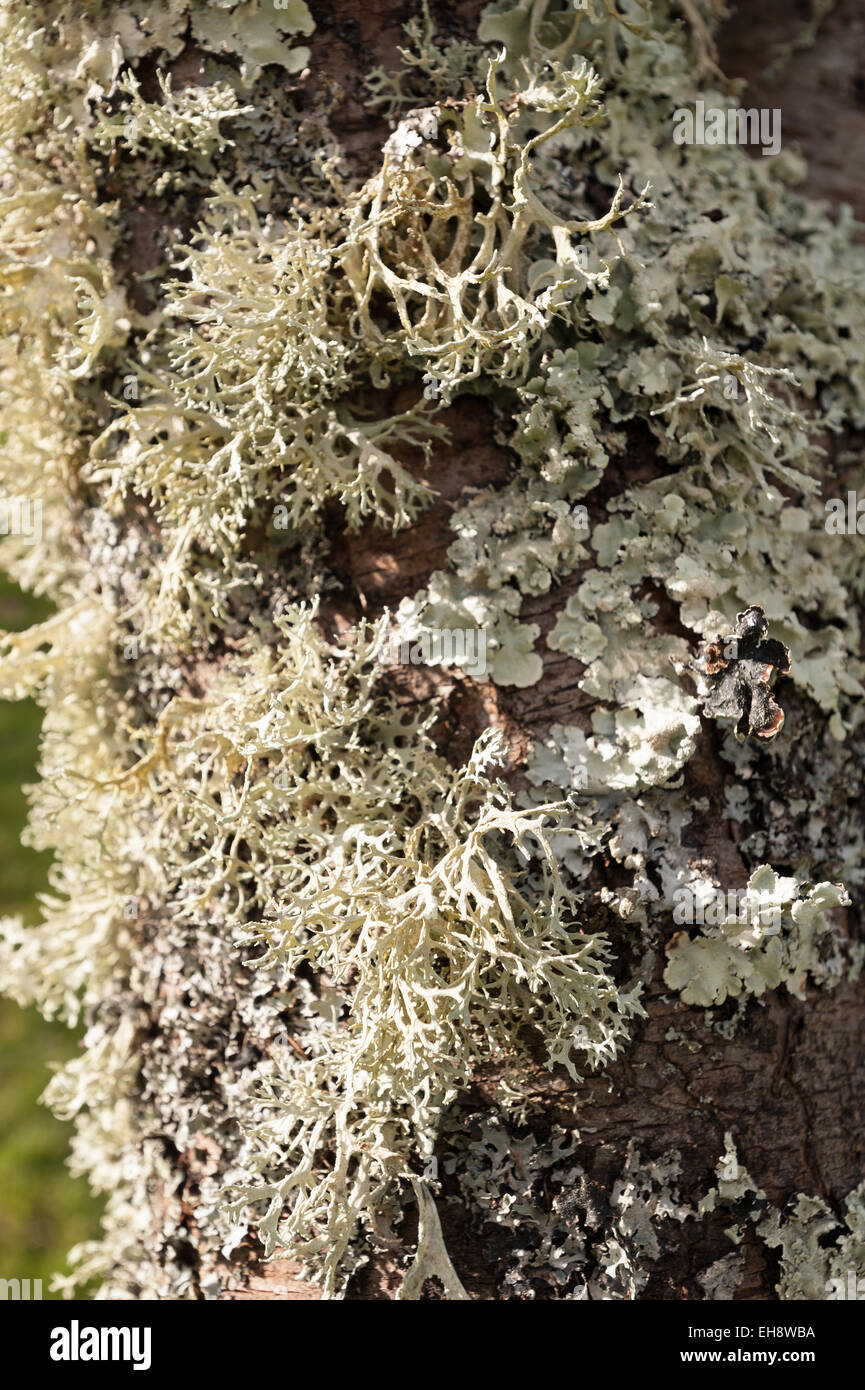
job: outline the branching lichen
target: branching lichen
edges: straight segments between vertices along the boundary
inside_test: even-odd
[[[218,1297],[235,1252],[291,1250],[334,1296],[377,1247],[407,1270],[400,1297],[420,1298],[430,1278],[457,1300],[466,1292],[444,1244],[430,1161],[451,1132],[449,1110],[483,1066],[500,1072],[504,1089],[538,1053],[577,1094],[584,1071],[615,1059],[641,1006],[636,979],[588,923],[587,899],[618,923],[651,980],[677,891],[716,892],[718,867],[688,846],[684,830],[710,803],[686,782],[711,715],[731,713],[760,734],[781,729],[757,670],[745,697],[702,705],[682,674],[748,611],[766,614],[789,721],[770,748],[716,736],[751,897],[782,915],[773,935],[728,917],[670,940],[664,982],[694,1006],[836,983],[847,964],[829,914],[863,884],[861,832],[833,833],[829,809],[840,788],[861,788],[861,551],[838,563],[840,538],[826,533],[820,487],[865,478],[856,441],[865,425],[864,252],[849,214],[834,219],[796,193],[799,159],[672,142],[672,111],[716,92],[715,5],[499,0],[484,11],[476,41],[437,37],[426,5],[409,25],[402,72],[370,74],[369,104],[393,119],[379,158],[357,175],[327,121],[338,97],[284,89],[310,62],[308,6],[171,0],[161,7],[47,0],[23,16],[3,0],[0,216],[0,400],[3,494],[40,503],[41,530],[2,536],[0,559],[20,583],[54,598],[58,614],[30,633],[2,636],[0,692],[44,704],[43,748],[28,837],[57,856],[40,927],[3,922],[0,969],[13,997],[87,1026],[83,1054],[52,1081],[48,1099],[76,1124],[73,1161],[108,1198],[104,1238],[78,1251],[81,1277],[102,1279],[104,1297]],[[681,1219],[675,1154],[643,1164],[631,1150],[603,1203],[563,1130],[519,1161],[485,1130],[458,1171],[464,1199],[529,1242],[505,1276],[516,1296],[637,1297],[661,1248],[658,1223]],[[446,763],[433,742],[434,709],[407,716],[386,689],[378,659],[389,626],[411,642],[433,629],[481,629],[495,686],[528,689],[544,679],[547,654],[572,663],[585,712],[539,724],[521,795],[492,777],[503,746],[487,731],[461,768]],[[339,528],[401,531],[434,499],[423,459],[447,448],[448,407],[460,397],[484,399],[512,468],[505,483],[457,501],[447,558],[378,625],[335,624],[310,601],[338,584]],[[829,1216],[802,1197],[792,1216],[760,1217],[763,1237],[783,1250],[782,1297],[802,1297],[792,1263],[800,1245],[828,1279],[856,1254],[862,1202],[854,1192],[836,1263],[816,1243]],[[157,224],[143,268],[125,215],[146,203]],[[185,80],[180,58],[188,33],[200,52],[202,86]],[[772,808],[796,777],[807,789],[780,826]],[[793,723],[819,751],[819,772],[787,741]],[[729,1292],[733,1266],[716,1261],[701,1286]],[[547,594],[553,606],[548,634],[522,607]],[[401,1216],[416,1204],[418,1248],[405,1255]],[[566,1175],[552,1199],[540,1190],[553,1161]],[[145,54],[160,68],[158,92],[145,84]],[[193,1188],[196,1266],[186,1259]]]

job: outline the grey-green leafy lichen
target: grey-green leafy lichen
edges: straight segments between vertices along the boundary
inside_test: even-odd
[[[772,1205],[739,1161],[733,1135],[725,1134],[725,1150],[716,1167],[717,1185],[709,1189],[699,1203],[698,1214],[719,1210],[731,1212],[736,1217],[727,1234],[736,1245],[743,1239],[743,1226],[749,1222],[767,1247],[779,1250],[779,1281],[775,1289],[781,1300],[834,1300],[859,1297],[860,1280],[865,1276],[865,1182],[846,1195],[840,1215],[835,1215],[823,1198],[797,1193],[781,1209]]]
[[[376,1248],[393,1251],[405,1203],[417,1204],[420,1236],[401,1296],[420,1297],[428,1277],[465,1296],[445,1247],[428,1165],[452,1104],[482,1065],[496,1065],[509,1085],[534,1044],[573,1084],[624,1046],[678,892],[720,890],[715,868],[681,843],[698,802],[682,789],[701,734],[700,699],[679,674],[697,643],[729,635],[738,614],[758,604],[793,661],[780,699],[809,731],[830,776],[805,767],[801,804],[780,827],[772,813],[791,767],[784,752],[726,738],[727,795],[754,893],[781,913],[781,931],[765,938],[727,918],[670,941],[665,983],[697,1006],[837,981],[847,964],[830,915],[862,881],[862,832],[833,836],[828,811],[838,787],[861,786],[861,550],[839,566],[837,540],[823,529],[817,437],[865,427],[864,251],[846,213],[835,219],[797,194],[798,158],[750,159],[742,148],[673,145],[673,109],[720,93],[710,48],[715,6],[657,4],[498,0],[484,11],[476,41],[438,39],[425,5],[409,27],[403,72],[369,74],[368,103],[394,122],[373,172],[356,176],[329,125],[326,95],[306,106],[280,85],[311,62],[308,6],[174,0],[161,7],[49,0],[22,14],[2,3],[0,281],[3,489],[41,505],[41,534],[3,537],[0,558],[21,584],[54,597],[58,615],[30,633],[3,636],[0,690],[45,705],[42,758],[28,835],[57,856],[41,927],[4,922],[0,962],[7,991],[87,1028],[83,1054],[51,1082],[49,1101],[77,1122],[72,1161],[108,1196],[104,1239],[78,1252],[81,1277],[99,1276],[108,1297],[218,1297],[231,1255],[256,1235],[267,1254],[287,1246],[334,1296]],[[514,1188],[494,1220],[533,1231],[530,1255],[507,1276],[517,1296],[533,1296],[537,1279],[571,1297],[635,1297],[659,1251],[654,1220],[680,1218],[674,1154],[641,1164],[633,1151],[603,1203],[574,1160],[551,1216],[526,1190],[541,1157],[511,1167],[489,1136],[471,1146],[459,1181],[481,1213],[494,1181]],[[526,690],[545,672],[539,629],[522,607],[565,584],[545,648],[577,662],[588,717],[541,730],[520,797],[491,775],[501,746],[484,734],[464,768],[447,765],[430,737],[434,710],[408,719],[379,683],[387,625],[412,640],[434,629],[483,629],[493,683]],[[311,601],[330,584],[327,518],[394,531],[413,523],[434,494],[406,452],[446,450],[449,403],[468,394],[491,406],[513,475],[454,510],[448,561],[379,625],[327,638]],[[598,895],[641,952],[638,976],[626,978],[606,938],[584,926],[590,875],[606,856],[620,872]],[[124,203],[147,195],[159,222],[146,271],[133,287]],[[164,75],[154,91],[135,70],[146,54],[166,68],[182,54],[187,28],[202,55],[202,86]],[[195,1273],[187,1265],[186,1179],[195,1183]],[[730,1287],[728,1266],[705,1272],[706,1294]],[[570,1161],[574,1140],[561,1134],[553,1157]],[[799,1225],[769,1232],[791,1250]]]
[[[643,1163],[635,1142],[629,1145],[622,1170],[607,1192],[592,1181],[579,1160],[580,1134],[556,1128],[542,1144],[532,1134],[525,1140],[515,1135],[497,1114],[461,1116],[449,1140],[445,1171],[456,1173],[461,1194],[481,1227],[502,1227],[518,1240],[509,1244],[500,1281],[506,1298],[531,1299],[554,1292],[557,1298],[618,1300],[636,1298],[648,1283],[648,1268],[662,1253],[665,1221],[682,1222],[693,1213],[678,1198],[679,1155],[673,1152]]]
[[[803,897],[801,887],[794,878],[782,879],[765,864],[753,873],[738,900],[734,900],[735,912],[717,912],[718,921],[709,923],[709,930],[695,935],[676,933],[667,944],[669,962],[664,974],[664,982],[681,993],[684,1002],[708,1007],[745,992],[757,996],[783,985],[793,994],[804,999],[807,983],[837,984],[845,965],[836,940],[834,952],[821,951],[821,937],[826,933],[832,941],[832,923],[827,911],[850,903],[842,887],[828,883],[818,884]]]

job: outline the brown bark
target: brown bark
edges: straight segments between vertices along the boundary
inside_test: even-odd
[[[620,1172],[630,1139],[646,1158],[679,1148],[683,1162],[682,1199],[694,1203],[710,1185],[727,1129],[736,1131],[740,1158],[777,1204],[799,1191],[824,1197],[834,1209],[861,1178],[865,1127],[865,1027],[861,984],[810,992],[803,1003],[779,991],[766,1006],[749,1008],[735,1037],[727,1041],[707,1027],[704,1012],[670,1000],[662,982],[663,942],[659,942],[654,977],[645,1001],[649,1017],[635,1026],[632,1045],[621,1060],[584,1084],[577,1123],[584,1141],[579,1158],[594,1182],[607,1191]],[[777,76],[766,76],[767,54],[796,30],[786,0],[769,0],[736,13],[723,30],[720,61],[724,72],[747,81],[747,105],[781,107],[786,142],[797,138],[810,161],[806,191],[865,210],[854,151],[865,147],[865,83],[861,66],[865,3],[842,0],[811,48],[795,55]],[[455,403],[447,415],[453,443],[424,473],[439,499],[415,525],[395,537],[371,530],[352,536],[333,528],[332,562],[344,586],[326,612],[335,625],[374,615],[416,590],[445,559],[449,515],[465,489],[499,484],[508,476],[509,458],[493,441],[492,420],[480,404]],[[516,764],[530,742],[555,722],[582,723],[592,703],[578,687],[581,664],[544,648],[544,676],[540,684],[520,692],[417,672],[399,694],[408,702],[435,694],[441,699],[440,744],[449,757],[460,761],[481,729],[492,722],[504,730]],[[417,8],[404,0],[340,0],[339,5],[312,2],[318,29],[312,41],[310,91],[334,84],[339,97],[337,131],[359,168],[373,159],[388,131],[361,103],[361,76],[376,64],[396,65],[401,22]],[[732,824],[724,818],[724,765],[719,757],[715,730],[706,724],[697,755],[685,771],[687,790],[710,799],[711,813],[695,818],[688,832],[695,856],[712,862],[724,883],[743,885],[747,877]],[[730,1217],[717,1213],[702,1222],[666,1223],[667,1254],[656,1264],[644,1297],[659,1299],[703,1298],[695,1274],[732,1249],[724,1233]],[[440,1207],[447,1248],[470,1295],[481,1300],[501,1297],[502,1231],[474,1227],[447,1178]],[[224,1297],[296,1300],[317,1297],[286,1261],[262,1264],[253,1258]],[[739,1299],[772,1299],[777,1278],[776,1258],[752,1235],[746,1235]],[[554,1123],[574,1126],[572,1087],[538,1067],[532,1080],[539,1105],[538,1138]],[[349,1297],[368,1300],[392,1297],[396,1278],[391,1257],[379,1257],[363,1270]],[[548,632],[556,612],[581,581],[577,573],[546,595],[526,602],[522,615]],[[444,32],[473,33],[480,2],[432,5]],[[650,440],[636,438],[628,463],[630,481],[655,472]],[[478,1077],[472,1098],[477,1110],[493,1105],[488,1078]],[[676,610],[665,600],[657,621],[676,625]],[[804,725],[793,720],[792,736],[809,737]],[[674,1023],[681,1040],[664,1037]]]

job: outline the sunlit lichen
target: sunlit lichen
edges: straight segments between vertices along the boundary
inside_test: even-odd
[[[42,504],[41,534],[3,536],[0,557],[21,584],[53,596],[59,613],[33,632],[2,637],[0,690],[45,705],[42,757],[28,837],[57,855],[40,927],[2,924],[3,988],[54,1015],[88,1020],[84,1052],[51,1082],[50,1101],[76,1123],[73,1163],[109,1195],[104,1238],[79,1251],[81,1276],[101,1278],[105,1297],[218,1297],[237,1248],[289,1249],[337,1296],[376,1247],[407,1267],[401,1297],[418,1298],[431,1277],[454,1299],[466,1296],[443,1241],[428,1164],[454,1102],[484,1063],[513,1071],[533,1047],[576,1088],[585,1069],[614,1060],[641,1005],[606,938],[581,926],[590,877],[606,857],[616,871],[593,898],[640,950],[639,977],[650,980],[677,890],[721,887],[683,831],[709,805],[684,780],[705,733],[699,699],[682,675],[699,644],[730,635],[738,613],[759,607],[793,659],[782,706],[820,748],[820,770],[796,769],[808,791],[780,828],[770,812],[797,756],[779,735],[770,749],[718,738],[750,893],[777,905],[783,927],[765,939],[729,920],[670,940],[664,982],[694,1006],[836,983],[848,965],[829,915],[863,879],[861,834],[829,832],[831,799],[861,785],[861,550],[844,563],[823,525],[824,438],[865,428],[864,253],[848,213],[834,220],[796,193],[799,160],[672,143],[672,112],[718,83],[709,6],[590,1],[498,0],[482,16],[477,41],[440,39],[424,6],[408,31],[403,72],[369,74],[369,104],[394,120],[379,157],[359,176],[329,129],[325,99],[294,105],[280,85],[310,62],[311,14],[304,3],[50,4],[2,8],[0,315],[9,335],[0,360],[4,491]],[[573,661],[585,712],[540,728],[518,796],[491,776],[501,746],[487,732],[463,767],[450,767],[432,743],[433,710],[407,718],[379,684],[386,623],[329,637],[310,602],[333,579],[331,542],[341,527],[403,530],[433,498],[422,460],[447,449],[450,404],[482,397],[511,466],[507,481],[457,503],[447,559],[399,604],[390,626],[411,641],[432,629],[481,629],[494,685],[525,690],[541,681],[549,652]],[[540,1210],[541,1154],[520,1174],[486,1129],[459,1175],[465,1200],[488,1211],[490,1181],[504,1181],[513,1231],[532,1224],[538,1244],[507,1271],[516,1295],[637,1297],[661,1248],[658,1223],[686,1218],[674,1189],[678,1159],[627,1154],[603,1214],[568,1133],[552,1143],[575,1192]],[[814,1244],[827,1213],[807,1204],[759,1229],[783,1253],[782,1297],[837,1273],[858,1238],[862,1201],[853,1193],[837,1262]],[[203,54],[201,87],[166,75],[145,100],[140,59],[176,60],[189,33]],[[140,284],[122,204],[146,197],[159,225]],[[556,605],[547,639],[522,607],[550,593]],[[414,1254],[401,1244],[401,1216],[412,1201],[420,1217]],[[187,1181],[195,1187],[196,1268],[189,1269]],[[715,1262],[703,1287],[730,1290],[734,1266]],[[803,1242],[818,1273],[796,1282],[793,1256]],[[862,478],[862,457],[850,448],[844,477]]]

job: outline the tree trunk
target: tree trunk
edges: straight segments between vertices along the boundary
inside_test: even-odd
[[[630,74],[642,40],[598,0],[590,49],[564,48],[556,61],[587,53],[612,94],[609,122],[538,144],[508,192],[503,221],[528,186],[612,268],[607,282],[553,294],[528,293],[527,264],[559,256],[557,277],[578,282],[584,266],[548,231],[529,231],[508,270],[486,267],[526,310],[526,359],[481,345],[478,374],[454,367],[444,308],[419,323],[418,302],[406,292],[411,333],[386,275],[364,263],[370,328],[354,305],[351,333],[372,334],[331,389],[340,408],[367,424],[423,410],[437,435],[425,456],[419,431],[380,446],[432,494],[427,506],[394,530],[385,504],[353,519],[350,489],[323,491],[281,548],[271,517],[288,476],[281,463],[263,486],[250,479],[264,446],[260,419],[237,425],[236,483],[246,489],[243,520],[194,541],[200,576],[170,577],[185,517],[169,509],[186,456],[167,454],[161,481],[145,460],[168,446],[170,409],[200,425],[241,397],[236,368],[219,365],[205,405],[188,382],[206,368],[207,345],[241,329],[261,285],[213,262],[176,273],[187,285],[178,318],[165,315],[172,239],[185,247],[221,174],[233,196],[258,179],[260,225],[274,225],[256,242],[259,266],[290,236],[293,217],[312,222],[310,150],[340,145],[342,164],[330,183],[320,178],[323,223],[356,202],[367,228],[381,215],[381,259],[394,275],[435,219],[414,221],[412,170],[449,148],[408,116],[406,156],[394,156],[378,203],[357,193],[376,179],[397,122],[415,109],[454,131],[479,97],[476,66],[432,60],[408,78],[391,111],[370,101],[369,73],[399,69],[406,23],[424,8],[405,0],[310,2],[315,27],[301,68],[248,70],[242,100],[266,110],[273,146],[252,117],[234,117],[235,144],[211,155],[145,138],[152,109],[169,104],[159,76],[170,73],[175,96],[204,91],[253,60],[188,29],[163,50],[130,47],[110,9],[148,110],[137,112],[140,145],[90,141],[83,179],[93,208],[115,199],[111,242],[89,229],[89,261],[108,264],[99,288],[126,328],[81,347],[79,373],[61,328],[42,346],[77,404],[66,406],[44,496],[52,591],[62,614],[88,608],[76,643],[103,643],[104,666],[79,684],[12,641],[4,686],[16,688],[18,661],[36,664],[35,687],[74,755],[45,767],[35,835],[74,860],[68,837],[80,803],[86,839],[122,856],[102,979],[83,969],[69,987],[84,999],[91,1025],[80,1071],[51,1086],[62,1114],[78,1114],[77,1163],[119,1194],[101,1248],[82,1256],[110,1296],[285,1299],[321,1297],[318,1252],[302,1257],[258,1226],[289,1167],[267,1168],[271,1140],[254,1088],[270,1084],[274,1056],[285,1084],[277,1102],[290,1106],[292,1052],[302,1069],[318,1038],[312,1001],[346,990],[336,1028],[349,1029],[358,961],[339,979],[321,960],[272,959],[259,887],[281,891],[266,839],[223,829],[235,812],[206,778],[181,802],[195,767],[215,767],[229,741],[245,797],[256,787],[231,710],[247,699],[256,634],[278,656],[274,625],[292,605],[320,597],[314,630],[344,652],[353,631],[401,611],[403,642],[454,626],[455,590],[437,608],[418,599],[455,570],[481,597],[491,671],[473,677],[457,663],[392,660],[379,670],[375,698],[434,718],[430,736],[452,775],[467,764],[476,741],[491,728],[503,738],[501,774],[511,809],[568,800],[551,816],[556,873],[575,897],[575,943],[603,934],[611,946],[606,968],[622,998],[639,984],[640,1008],[597,1068],[548,1066],[538,995],[523,991],[525,1017],[484,1052],[439,1111],[434,1150],[394,1147],[399,1194],[363,1212],[330,1290],[348,1297],[759,1299],[830,1297],[833,1280],[857,1267],[853,1240],[862,1202],[864,1036],[861,965],[863,726],[861,676],[862,537],[823,529],[824,501],[855,490],[861,467],[864,380],[856,336],[864,316],[858,233],[831,229],[842,201],[863,212],[857,166],[861,84],[851,37],[865,22],[860,0],[840,0],[810,43],[767,75],[775,46],[795,31],[781,2],[718,25],[712,3],[672,3],[661,21],[653,72],[684,46],[690,77],[670,94],[664,157],[648,127],[642,152],[634,129],[660,99],[648,78],[638,112]],[[736,169],[702,163],[686,144],[677,185],[672,170],[672,107],[779,107],[783,117],[780,163],[797,140],[810,161],[797,190],[789,166],[773,185],[759,150],[726,151]],[[51,914],[37,950],[12,927],[4,967],[18,996],[62,1008],[53,970],[68,969]],[[740,906],[762,870],[779,926],[746,945],[700,906],[710,885]],[[312,400],[311,376],[339,373],[329,322],[341,316],[352,260],[332,254],[319,311],[325,354],[284,389]],[[484,181],[496,120],[474,150],[470,240],[437,262],[456,278],[477,251],[497,186]],[[517,140],[577,103],[529,95],[507,60],[498,98]],[[121,88],[92,62],[88,107],[65,68],[67,110],[122,121]],[[431,3],[445,55],[475,43],[484,5]],[[535,629],[536,680],[523,650],[497,680],[505,593]],[[209,853],[249,885],[250,904],[229,922],[223,884],[189,905]],[[481,545],[484,562],[454,554],[459,517],[509,499]],[[207,423],[197,487],[181,505],[206,509],[211,456],[232,431]],[[62,722],[75,702],[110,744],[104,760]],[[623,259],[600,226],[624,169]],[[308,832],[326,858],[341,808],[320,802]],[[578,505],[588,514],[579,553],[549,542]],[[758,722],[762,670],[774,676],[780,733]],[[752,651],[735,612],[765,607],[769,635]],[[202,334],[184,361],[165,348],[176,321]],[[238,203],[222,225],[227,258],[248,225]],[[39,584],[21,545],[7,561],[19,582]],[[752,193],[772,244],[744,228]],[[237,714],[238,727],[273,717],[266,702]],[[177,862],[159,876],[157,842],[177,847]],[[487,17],[487,58],[507,42]],[[514,6],[536,20],[572,7]],[[4,251],[8,281],[30,249]],[[655,519],[669,513],[667,565]],[[24,162],[34,126],[12,136]],[[451,1268],[435,1257],[438,1218]],[[541,875],[506,883],[544,893]],[[112,442],[99,444],[125,410],[130,416]],[[96,823],[127,816],[125,836]],[[166,840],[148,838],[162,806]],[[569,351],[585,350],[571,388]],[[271,362],[262,401],[286,356]],[[339,1146],[317,1154],[320,1177]],[[831,216],[798,196],[831,200]],[[716,659],[703,643],[734,642]]]

